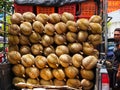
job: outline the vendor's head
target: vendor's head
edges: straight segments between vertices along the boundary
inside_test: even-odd
[[[114,39],[116,42],[120,41],[120,28],[116,28],[114,31]]]

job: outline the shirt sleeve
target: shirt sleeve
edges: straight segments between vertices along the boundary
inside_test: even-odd
[[[118,51],[117,49],[114,53],[117,61],[120,63],[120,48]]]

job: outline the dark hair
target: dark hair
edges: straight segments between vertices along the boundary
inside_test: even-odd
[[[120,33],[120,28],[117,28],[113,31],[119,31]]]

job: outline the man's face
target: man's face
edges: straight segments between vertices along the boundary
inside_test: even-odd
[[[114,37],[115,41],[120,41],[120,31],[115,31],[114,33]]]

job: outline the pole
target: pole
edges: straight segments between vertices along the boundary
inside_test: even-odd
[[[3,63],[6,62],[6,33],[4,33],[4,46],[3,44],[4,48],[3,53],[4,58],[3,59]],[[4,32],[6,32],[6,12],[4,12]],[[4,0],[4,11],[6,11],[6,2]]]
[[[104,10],[103,14],[104,22],[104,28],[103,28],[105,40],[105,55],[107,55],[108,49],[108,35],[106,34],[108,34],[107,21],[108,17],[107,10],[108,4],[107,6],[108,0],[103,0],[104,2]],[[106,61],[106,56],[105,59]]]

